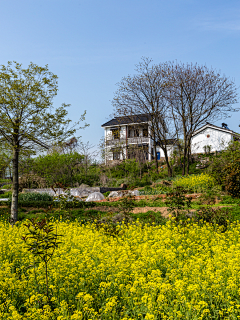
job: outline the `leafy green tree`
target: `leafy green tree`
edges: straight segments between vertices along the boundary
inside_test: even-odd
[[[76,177],[75,173],[77,168],[82,162],[84,157],[75,151],[67,154],[60,154],[57,152],[52,153],[45,156],[40,156],[35,159],[34,160],[33,168],[35,173],[40,176],[45,178],[48,186],[54,185],[55,183],[60,182],[66,185],[70,185],[72,186],[75,181]]]
[[[17,222],[19,176],[18,172],[19,164],[19,154],[25,150],[31,151],[39,149],[48,148],[54,141],[65,140],[74,134],[79,127],[80,121],[85,119],[85,113],[81,116],[80,120],[71,127],[69,127],[71,120],[67,118],[67,108],[71,105],[63,104],[59,108],[53,109],[53,98],[56,96],[58,88],[57,76],[50,72],[47,65],[43,67],[38,66],[32,63],[25,69],[18,62],[8,62],[7,66],[2,65],[0,69],[0,142],[5,144],[12,149],[13,171],[13,187],[11,211],[11,223]]]

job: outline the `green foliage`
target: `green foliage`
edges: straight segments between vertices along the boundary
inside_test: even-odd
[[[13,182],[9,179],[0,179],[0,184],[4,184],[2,185],[6,184],[10,184]]]
[[[119,205],[118,207],[120,212],[124,214],[126,222],[127,221],[129,221],[129,215],[131,211],[132,211],[135,206],[135,201],[133,196],[126,196],[119,200]]]
[[[3,193],[5,194],[0,194],[0,198],[11,198],[12,196],[12,191],[8,191],[8,192]]]
[[[49,293],[48,278],[48,263],[51,259],[53,255],[55,250],[61,242],[57,241],[59,236],[55,230],[53,225],[45,219],[43,219],[40,221],[31,220],[23,225],[29,230],[22,238],[26,245],[27,250],[31,252],[36,260],[44,261],[45,267],[46,291],[46,295],[50,303]],[[38,292],[39,290],[39,286],[36,273],[35,274],[36,285],[38,286]],[[34,266],[34,272],[35,270],[35,264]],[[34,263],[39,262],[35,261]]]
[[[69,207],[69,203],[71,203],[71,207],[73,208],[78,207],[78,203],[81,201],[82,203],[82,200],[79,200],[74,196],[70,194],[70,190],[69,189],[65,189],[63,194],[56,195],[54,198],[54,200],[58,202],[59,206],[59,207],[61,210],[65,210]]]
[[[210,175],[215,179],[216,183],[222,187],[224,190],[225,188],[226,174],[226,171],[225,171],[229,164],[234,163],[240,160],[240,143],[237,141],[232,141],[225,150],[212,157],[211,163],[207,170]],[[232,170],[229,167],[230,171]],[[229,171],[228,169],[228,173],[229,175]],[[236,170],[235,168],[232,169]]]
[[[210,175],[205,173],[201,173],[203,174],[197,175],[184,176],[179,178],[173,182],[173,186],[176,187],[182,187],[187,190],[190,191],[198,192],[202,192],[213,188],[215,184],[214,178]]]
[[[223,179],[226,192],[232,196],[235,197],[239,197],[240,195],[240,157],[239,159],[226,165],[224,169],[224,179]]]
[[[240,206],[240,198],[234,198],[229,195],[226,195],[222,197],[222,199],[221,203],[226,204],[239,204]]]
[[[201,225],[203,225],[206,223],[208,223],[212,225],[216,228],[221,227],[221,232],[225,232],[233,220],[232,214],[229,208],[219,208],[203,207],[195,212],[193,218],[194,221]]]
[[[6,189],[7,190],[12,188],[12,184],[6,184],[8,185],[4,185],[0,188],[2,189]]]
[[[142,223],[146,223],[152,225],[152,224],[157,225],[162,225],[166,224],[167,220],[167,219],[162,216],[161,212],[147,211],[149,212],[144,213],[132,214],[131,216],[134,221],[138,220]]]
[[[171,192],[172,188],[170,186],[162,185],[164,184],[159,184],[153,187],[147,186],[145,186],[143,190],[139,190],[139,194],[142,195],[152,195],[165,194],[169,192]]]
[[[113,166],[101,166],[101,173],[108,177],[108,186],[117,187],[123,183],[128,184],[129,188],[134,187],[143,187],[150,184],[161,176],[156,172],[156,168],[154,163],[152,162],[140,163],[134,159],[129,159]]]
[[[196,174],[201,174],[203,170],[201,169],[196,168],[196,162],[192,162],[191,164],[190,162],[189,169],[189,175]],[[176,176],[182,175],[182,166],[178,164],[177,163],[174,167],[173,165],[173,175]],[[201,155],[201,158],[204,158],[205,156],[206,155]],[[182,158],[181,161],[183,160]]]
[[[198,202],[196,203],[201,204],[211,205],[215,204],[217,199],[219,200],[221,199],[221,195],[219,195],[219,193],[214,189],[210,190],[208,190],[202,194],[201,195],[198,199]]]
[[[59,203],[56,201],[27,201],[19,200],[18,205],[20,207],[25,207],[44,208],[48,208],[51,206],[53,206],[53,208],[59,208]],[[91,202],[77,201],[77,202],[73,204],[71,201],[68,201],[66,205],[66,208],[90,208],[95,206],[96,204],[97,203]],[[11,201],[7,202],[6,204],[9,206],[11,206]]]
[[[19,200],[26,201],[24,202],[33,201],[53,201],[53,196],[52,196],[47,193],[43,193],[34,192],[30,193],[20,193],[19,196]]]
[[[12,150],[12,160],[13,192],[12,196],[14,201],[12,201],[11,224],[17,221],[17,200],[19,189],[18,183],[19,177],[18,171],[19,165],[19,156],[25,152],[29,154],[36,154],[36,151],[45,148],[57,141],[61,141],[65,140],[74,134],[79,127],[80,121],[85,120],[85,113],[80,117],[79,121],[69,128],[71,120],[67,118],[67,109],[70,105],[64,104],[56,109],[53,108],[53,99],[56,95],[58,90],[57,76],[48,70],[48,66],[40,67],[31,62],[27,68],[23,68],[22,65],[14,61],[0,67],[0,81],[1,85],[0,96],[0,136],[1,144],[8,150]]]
[[[77,182],[78,172],[78,167],[82,162],[84,157],[76,152],[72,152],[68,154],[61,154],[57,152],[53,152],[53,153],[45,155],[41,155],[39,156],[28,160],[29,163],[25,163],[25,168],[22,168],[22,172],[26,174],[30,172],[44,179],[47,187],[49,187],[57,182],[73,186],[73,184]]]
[[[186,225],[189,215],[189,208],[190,210],[192,204],[191,203],[192,199],[191,197],[187,197],[185,196],[186,190],[183,189],[183,187],[179,186],[176,189],[171,192],[167,194],[166,202],[165,203],[169,206],[168,210],[172,217],[174,217],[176,223],[182,225]]]

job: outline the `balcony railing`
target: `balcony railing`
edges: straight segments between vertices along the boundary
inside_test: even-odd
[[[135,144],[148,143],[149,141],[149,137],[134,137],[132,138],[127,138],[127,144]],[[123,139],[107,139],[106,142],[107,145],[126,145],[126,138],[121,138]]]
[[[128,144],[134,144],[139,143],[137,144],[142,143],[147,143],[149,142],[149,138],[147,137],[134,137],[132,138],[128,138],[127,141],[128,139]]]

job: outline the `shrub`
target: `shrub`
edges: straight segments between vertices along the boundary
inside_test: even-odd
[[[3,193],[5,194],[0,194],[0,198],[11,198],[12,194],[12,191],[8,191],[8,192]]]
[[[53,196],[52,196],[47,193],[42,193],[34,192],[32,193],[23,193],[19,194],[19,200],[26,201],[51,201],[53,200]]]
[[[218,185],[222,186],[223,190],[225,187],[225,177],[226,171],[225,171],[229,164],[230,163],[234,163],[240,160],[240,143],[237,141],[234,142],[230,143],[228,147],[223,151],[217,154],[216,156],[212,157],[211,163],[207,170],[210,175],[214,178]]]
[[[203,225],[206,223],[208,223],[214,226],[214,227],[218,227],[220,226],[222,227],[221,231],[224,232],[227,230],[229,225],[232,221],[232,215],[228,208],[218,208],[204,207],[200,209],[194,214],[194,219],[198,224]]]
[[[105,198],[109,196],[110,192],[111,191],[108,191],[103,194],[105,197]]]
[[[152,195],[165,194],[171,191],[172,189],[171,187],[160,184],[156,186],[155,187],[145,186],[143,190],[139,190],[139,194],[142,195]]]
[[[185,195],[186,191],[181,186],[177,186],[176,189],[171,192],[167,194],[167,197],[165,202],[169,207],[168,211],[175,219],[176,224],[182,225],[183,227],[187,223],[189,215],[189,209],[191,208],[191,204],[192,198],[190,197],[185,197]]]
[[[230,162],[224,169],[223,175],[224,177],[223,178],[225,190],[229,194],[234,197],[239,197],[240,193],[240,158],[238,161]]]
[[[232,196],[226,195],[224,196],[223,197],[221,203],[228,204],[240,204],[240,199],[234,198],[230,197]]]
[[[173,184],[174,187],[180,186],[190,191],[198,192],[202,192],[210,189],[214,187],[215,184],[214,179],[211,175],[202,173],[203,174],[198,175],[184,176],[174,181]]]
[[[12,188],[12,184],[6,184],[8,185],[4,185],[0,188],[3,189],[11,189]]]

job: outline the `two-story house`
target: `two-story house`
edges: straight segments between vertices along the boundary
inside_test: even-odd
[[[127,159],[133,159],[133,158],[144,161],[151,161],[155,156],[154,147],[154,143],[151,137],[151,120],[150,115],[146,114],[140,114],[142,115],[137,115],[118,117],[114,118],[107,122],[102,125],[104,129],[105,133],[105,162],[122,160]],[[162,149],[157,144],[157,153],[156,155],[158,160],[164,158],[164,154]],[[168,149],[170,155],[175,147],[174,144],[176,143],[172,140],[169,140],[169,144]]]

